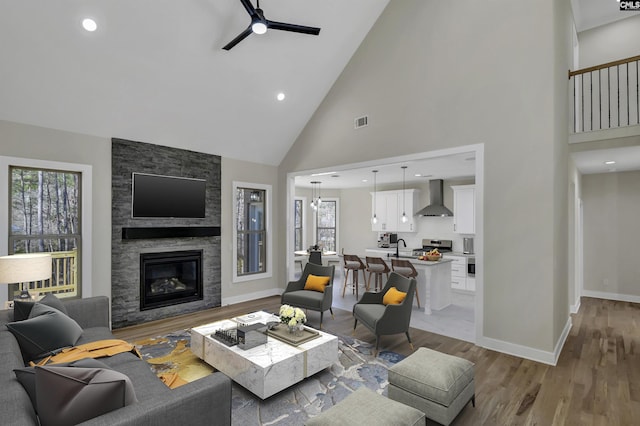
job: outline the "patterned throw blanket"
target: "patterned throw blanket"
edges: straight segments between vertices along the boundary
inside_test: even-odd
[[[106,339],[62,349],[60,352],[49,356],[35,363],[30,361],[31,366],[39,365],[38,366],[66,363],[88,358],[100,358],[113,356],[121,353],[130,352],[142,359],[142,356],[135,346],[123,340],[117,339]],[[170,388],[176,388],[189,382],[183,379],[175,372],[158,373],[158,377]]]

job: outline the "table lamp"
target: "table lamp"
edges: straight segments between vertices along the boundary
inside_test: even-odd
[[[25,284],[29,282],[51,279],[52,271],[52,258],[50,253],[30,253],[28,254],[19,254],[4,256],[0,256],[0,283],[10,284],[17,283],[22,283],[22,290],[18,298],[21,299],[30,299],[31,297]]]

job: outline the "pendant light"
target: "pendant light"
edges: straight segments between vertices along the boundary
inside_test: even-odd
[[[403,211],[401,220],[404,224],[405,223],[408,221],[408,217],[406,216],[405,209],[405,178],[406,170],[407,166],[403,166],[401,167],[403,170],[403,191],[402,196],[403,194]]]
[[[373,170],[374,178],[373,200],[373,215],[371,220],[372,224],[377,224],[378,220],[376,213],[376,190],[377,192],[376,185],[376,177],[378,170]]]
[[[315,210],[317,210],[321,203],[322,202],[320,192],[320,181],[313,181],[311,182],[312,188],[312,200],[310,204],[311,207]]]

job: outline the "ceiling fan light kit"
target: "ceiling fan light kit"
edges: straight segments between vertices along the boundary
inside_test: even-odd
[[[266,33],[268,29],[272,29],[314,35],[318,35],[320,31],[320,28],[267,20],[264,16],[263,10],[260,7],[259,0],[257,2],[257,7],[253,6],[250,0],[239,0],[245,8],[251,19],[251,23],[246,29],[230,42],[222,48],[225,50],[229,50],[253,33],[262,34]]]

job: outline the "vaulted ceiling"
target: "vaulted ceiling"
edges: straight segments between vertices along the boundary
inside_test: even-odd
[[[105,137],[117,137],[177,147],[234,158],[275,165],[280,162],[386,5],[389,0],[261,0],[260,5],[268,20],[322,27],[319,36],[272,30],[262,35],[253,34],[228,52],[221,48],[250,25],[249,16],[239,0],[74,0],[70,1],[20,0],[0,2],[0,119]],[[97,22],[97,31],[87,33],[80,24],[88,16]],[[278,92],[286,93],[285,101],[276,101]]]
[[[117,137],[177,147],[272,165],[279,164],[387,4],[389,0],[264,0],[259,4],[269,20],[322,27],[319,36],[272,30],[263,35],[252,34],[229,52],[221,48],[249,25],[249,18],[240,0],[76,0],[62,1],[40,0],[0,1],[0,119],[104,137]],[[572,0],[586,18],[588,9],[613,0]],[[80,24],[85,17],[93,18],[98,26],[95,32],[86,32]],[[285,93],[285,101],[276,101],[276,94]]]

